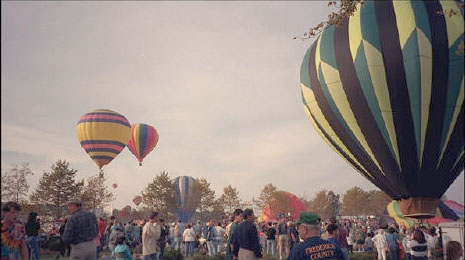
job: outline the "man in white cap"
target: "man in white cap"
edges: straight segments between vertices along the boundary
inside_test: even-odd
[[[71,244],[71,249],[70,260],[87,260],[96,259],[97,253],[96,245],[94,239],[98,233],[98,225],[96,216],[92,212],[86,211],[81,209],[82,201],[80,198],[72,198],[67,203],[68,211],[70,212],[71,216],[66,223],[62,239],[65,244]]]

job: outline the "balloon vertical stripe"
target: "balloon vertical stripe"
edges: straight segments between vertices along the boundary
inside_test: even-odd
[[[441,143],[440,145],[441,149],[440,161],[446,148],[445,143],[447,143],[458,116],[460,110],[460,106],[463,102],[464,95],[463,92],[464,88],[463,79],[464,77],[463,72],[464,70],[463,55],[456,55],[456,51],[460,43],[464,41],[463,31],[459,29],[464,27],[464,15],[458,10],[464,8],[459,8],[455,2],[447,1],[440,1],[443,10],[453,10],[457,13],[451,16],[447,15],[444,15],[448,33],[449,53],[449,69],[447,93],[447,98],[446,109],[443,124]]]
[[[318,129],[322,131],[327,138],[327,142],[329,145],[333,145],[333,149],[337,151],[341,150],[341,154],[345,154],[350,157],[350,162],[354,162],[356,164],[355,167],[361,167],[365,173],[367,171],[361,164],[347,148],[338,137],[332,129],[322,113],[319,107],[317,106],[313,92],[310,87],[306,87],[302,82],[302,96],[304,101],[304,105],[310,116],[309,118],[311,122],[315,121],[318,125]],[[308,75],[308,70],[306,74]]]
[[[414,181],[418,172],[416,169],[420,166],[416,163],[418,156],[416,147],[414,125],[412,121],[412,114],[406,78],[405,71],[396,20],[392,2],[390,1],[382,2],[375,2],[375,10],[379,32],[379,36],[381,47],[383,53],[384,65],[386,76],[386,81],[388,86],[394,122],[399,150],[401,169],[403,172],[403,178]],[[415,192],[417,185],[411,185],[412,182],[406,181],[401,193],[410,196],[410,192]],[[394,171],[391,176],[397,176]]]
[[[349,135],[345,130],[341,123],[333,113],[328,102],[325,97],[318,79],[316,71],[315,64],[310,62],[309,71],[311,84],[315,98],[325,118],[328,122],[331,128],[335,130],[335,132],[341,140],[344,145],[352,152],[357,159],[369,172],[378,174],[379,175],[384,175],[368,157],[358,146]],[[310,61],[315,55],[316,48],[313,48],[311,54]]]
[[[336,27],[336,35],[334,41],[342,43],[335,45],[334,53],[336,53],[338,68],[344,67],[344,70],[339,70],[340,78],[342,82],[343,90],[347,96],[348,100],[360,99],[360,102],[351,102],[350,107],[354,115],[354,121],[359,127],[367,146],[369,147],[373,154],[372,157],[376,158],[375,162],[378,168],[382,171],[383,175],[387,172],[392,172],[396,177],[399,170],[396,166],[397,162],[392,155],[391,151],[387,145],[386,147],[386,140],[379,129],[368,104],[366,101],[365,95],[358,79],[352,57],[350,52],[348,36],[348,24],[345,20],[342,25],[343,26]],[[370,132],[370,138],[365,138],[365,136],[369,136]],[[398,187],[402,189],[404,187]]]
[[[186,176],[179,176],[181,177],[176,177],[174,182],[175,184],[176,197],[177,201],[176,217],[184,223],[188,222],[195,212],[196,207],[193,202],[192,198],[194,190],[194,182],[195,182],[194,178]]]
[[[138,160],[141,166],[144,158],[153,150],[157,143],[159,138],[157,131],[152,126],[145,124],[135,124],[131,126],[131,138],[128,144],[129,149],[135,156]]]
[[[383,60],[379,38],[379,34],[373,1],[367,1],[362,15],[359,19],[361,22],[358,29],[361,33],[360,45],[357,52],[351,50],[351,54],[354,60],[354,64],[361,87],[374,118],[392,154],[396,159],[399,170],[400,166],[399,152],[397,144],[397,138],[393,120],[392,113],[387,112],[391,107]],[[353,30],[351,24],[353,23],[349,21],[349,39],[353,39]]]
[[[424,2],[428,15],[431,33],[432,51],[433,55],[432,64],[432,83],[431,104],[429,114],[429,121],[426,134],[424,158],[422,167],[428,172],[435,172],[437,166],[439,161],[440,151],[440,142],[442,135],[441,131],[443,127],[442,123],[443,121],[447,96],[447,86],[449,55],[447,29],[444,17],[443,15],[438,15],[438,12],[442,12],[442,9],[438,2],[434,1],[426,1]],[[433,105],[435,109],[431,109]]]
[[[318,69],[319,80],[320,80],[322,90],[333,112],[341,123],[346,131],[363,152],[368,155],[379,168],[379,165],[365,139],[358,124],[354,123],[356,120],[348,102],[346,94],[342,91],[343,87],[337,66],[334,54],[334,43],[335,39],[333,39],[334,31],[334,26],[332,31],[329,27],[324,33],[321,38],[327,40],[321,40],[321,45],[327,47],[319,50],[327,50],[321,53],[320,52],[321,61],[320,66]],[[325,79],[327,77],[332,80],[327,83]]]

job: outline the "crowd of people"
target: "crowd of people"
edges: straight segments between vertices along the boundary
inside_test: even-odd
[[[427,229],[424,225],[410,230],[392,223],[388,226],[380,226],[377,218],[353,218],[321,220],[316,214],[302,211],[295,222],[292,217],[283,215],[277,219],[258,223],[252,209],[236,209],[229,218],[223,218],[219,221],[211,220],[204,224],[199,221],[195,223],[184,223],[179,221],[169,224],[159,217],[158,212],[152,212],[148,219],[131,221],[123,223],[113,216],[109,220],[102,217],[97,219],[94,213],[81,209],[82,201],[78,198],[73,198],[66,203],[71,215],[63,223],[59,230],[60,245],[60,254],[75,259],[99,259],[103,251],[110,252],[112,258],[118,260],[128,260],[132,259],[155,260],[163,259],[165,249],[178,250],[188,257],[193,257],[194,253],[207,254],[212,257],[218,254],[224,254],[226,259],[250,260],[263,258],[264,254],[281,259],[299,260],[304,259],[339,259],[348,260],[350,255],[359,252],[376,252],[378,260],[386,260],[388,255],[391,260],[423,260],[432,259],[435,248],[442,244],[439,232],[434,227]],[[2,233],[2,259],[40,259],[39,238],[40,223],[35,212],[30,213],[24,226],[17,220],[20,210],[19,205],[14,202],[8,202],[3,206]],[[461,244],[452,240],[447,246],[447,260],[459,259],[463,252]]]

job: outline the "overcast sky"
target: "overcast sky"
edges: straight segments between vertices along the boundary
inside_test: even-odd
[[[303,34],[309,28],[326,19],[330,11],[326,1],[265,1],[249,2],[145,1],[141,2],[39,1],[3,2],[1,10],[1,117],[1,161],[3,171],[15,162],[28,162],[35,175],[29,179],[31,190],[35,189],[43,172],[59,159],[67,160],[71,167],[78,170],[77,179],[85,179],[98,173],[98,168],[80,146],[76,134],[76,124],[82,115],[95,109],[106,108],[123,114],[131,123],[148,123],[158,130],[160,137],[158,145],[145,159],[142,168],[128,149],[123,150],[110,164],[104,167],[108,187],[117,182],[116,198],[112,206],[119,208],[132,204],[131,200],[161,171],[167,171],[172,178],[182,175],[207,178],[218,197],[226,185],[236,186],[243,201],[250,201],[253,196],[258,196],[264,185],[271,183],[281,189],[310,199],[321,189],[332,190],[341,195],[355,185],[367,190],[378,189],[356,172],[321,139],[305,117],[300,94],[300,67],[304,54],[314,40],[293,40],[294,36]],[[445,194],[451,199],[464,203],[464,172]]]

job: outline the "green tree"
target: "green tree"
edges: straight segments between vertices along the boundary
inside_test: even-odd
[[[84,185],[84,180],[79,181],[75,181],[77,170],[69,168],[69,163],[64,160],[59,160],[51,166],[51,172],[44,172],[35,191],[34,191],[30,197],[31,202],[44,209],[44,211],[39,213],[48,215],[52,215],[56,218],[60,218],[67,213],[64,209],[64,203],[73,197],[81,195],[81,192]]]
[[[226,213],[231,214],[237,208],[241,208],[241,201],[239,197],[239,193],[236,188],[231,186],[230,184],[223,189],[223,193],[220,197],[219,199],[219,203],[222,207]]]
[[[208,213],[212,212],[218,203],[215,196],[215,191],[210,188],[210,183],[204,178],[197,179],[194,183],[194,190],[192,195],[195,202],[198,214],[201,221],[204,222],[210,217]]]
[[[276,187],[270,183],[266,185],[265,185],[261,191],[259,196],[257,199],[253,199],[252,201],[255,205],[257,208],[262,209],[266,206],[270,199],[274,194],[274,193],[278,191],[277,187]]]
[[[146,205],[159,212],[159,214],[166,216],[166,218],[173,218],[176,205],[175,189],[173,180],[171,180],[167,172],[163,171],[156,176],[153,180],[142,192],[142,202]]]
[[[87,185],[83,189],[82,197],[83,203],[85,207],[92,210],[101,209],[108,205],[114,200],[114,197],[105,184],[105,176],[102,174],[97,174],[99,175],[92,176],[87,179]]]
[[[27,181],[28,176],[34,174],[29,167],[29,163],[25,162],[19,163],[21,164],[16,163],[12,164],[10,169],[4,170],[2,168],[1,178],[2,176],[1,185],[1,193],[2,199],[9,201],[14,201],[18,203],[22,204],[26,203],[27,198],[27,194],[29,190],[29,185]]]
[[[342,210],[341,215],[351,216],[365,215],[368,213],[367,204],[368,195],[365,191],[360,188],[355,186],[348,190],[343,197]]]
[[[315,198],[308,202],[308,210],[317,213],[323,219],[328,219],[334,216],[338,216],[340,205],[339,196],[332,191],[322,190],[317,193]]]
[[[380,216],[385,212],[387,205],[393,200],[383,192],[379,190],[370,190],[372,191],[368,191],[367,196],[368,194],[368,202],[367,207],[368,205],[368,211],[367,213],[371,215]]]

